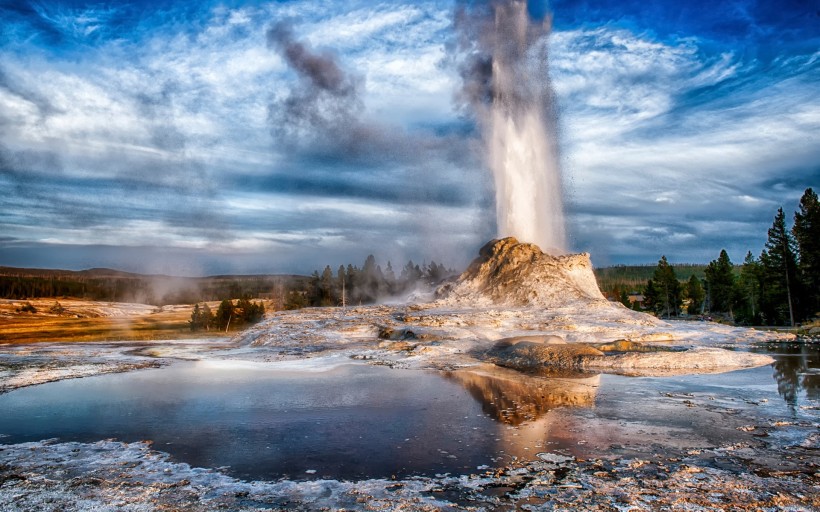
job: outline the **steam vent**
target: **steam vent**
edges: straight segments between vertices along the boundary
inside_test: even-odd
[[[446,303],[465,306],[500,305],[521,307],[530,306],[550,308],[564,306],[570,303],[583,304],[607,302],[598,287],[588,253],[552,256],[543,252],[538,246],[528,243],[522,243],[512,237],[490,241],[480,249],[479,255],[456,281],[440,287],[436,293]]]

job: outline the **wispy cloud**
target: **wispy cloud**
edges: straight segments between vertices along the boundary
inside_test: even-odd
[[[462,263],[495,231],[490,177],[480,160],[472,125],[453,102],[460,80],[451,60],[453,3],[442,1],[396,3],[301,0],[292,2],[212,4],[197,2],[159,2],[149,7],[123,4],[102,9],[76,1],[69,5],[18,2],[0,7],[0,184],[7,193],[0,195],[0,263],[34,257],[36,247],[61,247],[56,256],[93,265],[94,254],[104,255],[111,266],[120,245],[182,261],[185,253],[198,270],[310,270],[330,253],[340,262],[357,260],[374,250],[392,258],[426,256]],[[551,72],[561,109],[561,144],[570,199],[570,232],[576,250],[591,250],[597,262],[655,261],[661,253],[681,261],[707,261],[725,246],[736,260],[748,249],[758,250],[777,205],[792,208],[803,189],[820,183],[820,150],[815,141],[820,125],[820,56],[815,14],[805,12],[802,2],[788,2],[779,10],[744,0],[704,10],[687,2],[659,4],[649,9],[636,0],[613,2],[553,2],[556,29],[550,41]],[[312,56],[330,56],[347,88],[347,104],[315,86],[283,48],[298,43]],[[314,110],[304,119],[288,108],[312,96]],[[288,37],[269,46],[269,30],[288,26]],[[328,116],[327,108],[345,107],[343,116]],[[141,258],[126,259],[136,270]]]
[[[661,43],[648,33],[636,33],[622,28],[598,27],[555,33],[552,43],[552,72],[563,115],[564,145],[571,176],[573,230],[578,247],[589,250],[602,261],[650,259],[640,255],[665,253],[679,261],[705,261],[715,257],[711,254],[725,246],[738,259],[749,249],[759,251],[774,211],[781,203],[795,203],[803,189],[817,182],[820,147],[806,143],[808,135],[820,131],[818,68],[810,54],[764,65],[758,61],[745,59],[729,47],[718,53],[706,52],[694,36]],[[789,178],[788,189],[773,190],[766,182]]]

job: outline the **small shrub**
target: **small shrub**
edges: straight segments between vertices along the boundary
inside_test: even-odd
[[[17,309],[18,312],[31,313],[35,313],[38,311],[37,310],[31,303],[27,301],[24,305]]]

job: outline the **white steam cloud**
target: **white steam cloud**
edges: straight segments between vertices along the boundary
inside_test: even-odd
[[[515,236],[518,240],[534,243],[549,253],[564,253],[567,249],[561,177],[558,154],[554,96],[549,78],[546,41],[551,29],[551,19],[535,20],[529,15],[526,0],[500,0],[479,4],[472,3],[461,6],[456,13],[455,24],[459,34],[459,49],[468,55],[461,67],[463,100],[468,102],[477,115],[485,146],[487,162],[494,175],[496,194],[497,226],[499,236]]]

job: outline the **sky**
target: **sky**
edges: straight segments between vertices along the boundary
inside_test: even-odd
[[[485,165],[476,118],[459,98],[461,86],[452,1],[402,2],[299,0],[269,2],[170,0],[109,2],[0,0],[0,265],[76,269],[99,267],[179,275],[298,272],[361,262],[371,253],[399,268],[409,258],[463,267],[496,232],[492,176]],[[600,0],[556,0],[530,3],[530,15],[554,26],[547,42],[550,77],[558,104],[559,141],[570,250],[590,252],[596,266],[655,262],[664,254],[673,262],[709,262],[724,248],[736,263],[750,250],[759,255],[777,209],[782,206],[790,219],[805,188],[820,188],[820,2],[816,0]]]

